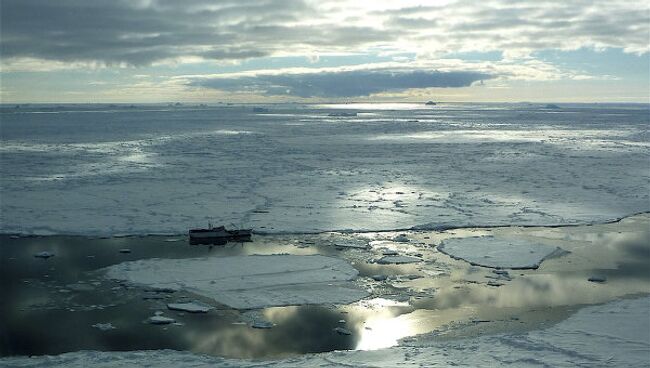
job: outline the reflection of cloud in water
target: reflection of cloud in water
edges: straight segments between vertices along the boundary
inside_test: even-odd
[[[316,108],[333,109],[348,109],[355,110],[353,109],[364,110],[408,110],[423,109],[427,109],[426,105],[421,104],[411,103],[346,103],[344,104],[325,104],[315,105]]]
[[[396,316],[389,310],[383,309],[374,313],[366,319],[364,324],[356,330],[361,336],[356,348],[360,350],[372,350],[384,348],[396,345],[398,340],[404,337],[413,335],[413,327],[411,321],[405,321]]]
[[[308,352],[322,352],[326,351],[350,349],[354,348],[358,336],[352,335],[339,335],[333,329],[341,324],[337,322],[343,317],[339,312],[325,308],[305,306],[307,307],[283,307],[266,309],[263,313],[264,318],[276,325],[272,329],[264,330],[254,329],[246,325],[233,324],[228,326],[218,326],[213,329],[185,330],[183,337],[189,342],[192,351],[234,357],[247,358],[283,356]]]

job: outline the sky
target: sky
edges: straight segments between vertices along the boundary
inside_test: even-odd
[[[642,1],[594,0],[549,1],[527,0],[514,1],[494,0],[367,1],[349,0],[184,0],[1,0],[0,5],[0,102],[5,103],[156,103],[277,102],[374,101],[409,102],[433,100],[443,102],[650,102],[650,3]]]

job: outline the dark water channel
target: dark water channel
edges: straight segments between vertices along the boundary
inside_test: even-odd
[[[336,333],[335,328],[345,326],[342,321],[351,317],[349,312],[318,306],[278,307],[257,311],[237,311],[185,292],[165,293],[150,292],[104,279],[97,269],[125,261],[150,258],[182,258],[291,252],[295,254],[334,254],[339,252],[332,247],[297,248],[291,245],[275,245],[271,242],[231,243],[223,246],[189,245],[185,239],[173,242],[166,238],[153,236],[100,239],[60,236],[13,238],[2,236],[0,267],[0,351],[3,356],[52,354],[80,350],[116,350],[169,349],[186,350],[223,356],[250,358],[261,357],[278,357],[287,355],[355,348],[359,336]],[[205,314],[193,314],[166,310],[166,303],[196,300],[217,307]],[[145,321],[157,311],[163,311],[165,316],[172,317],[182,325],[152,325]],[[261,318],[280,322],[271,329],[251,328],[251,321]],[[52,258],[42,259],[33,255],[45,250],[55,254]],[[102,330],[92,325],[111,323],[114,329]],[[361,312],[357,311],[353,316],[357,321]],[[121,253],[122,249],[129,249],[131,253]],[[393,309],[409,310],[408,306]]]

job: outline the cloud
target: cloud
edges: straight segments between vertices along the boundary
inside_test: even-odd
[[[463,71],[452,71],[448,72],[419,70],[415,71],[367,70],[352,70],[333,72],[272,74],[246,75],[231,77],[216,77],[194,80],[190,85],[226,91],[241,92],[248,92],[269,95],[283,95],[307,98],[314,97],[331,98],[368,96],[374,94],[391,91],[401,91],[409,89],[438,87],[447,88],[469,86],[478,81],[495,78],[491,75],[479,72]]]
[[[633,53],[647,53],[650,49],[647,36],[650,31],[649,7],[645,3],[611,0],[603,1],[519,1],[495,0],[484,2],[465,0],[360,2],[356,0],[223,0],[217,2],[205,0],[125,0],[103,1],[71,0],[44,1],[38,0],[2,0],[0,16],[0,51],[5,64],[22,60],[44,60],[93,66],[100,65],[140,66],[169,61],[178,62],[202,60],[236,60],[278,55],[310,55],[314,54],[364,52],[379,49],[416,53],[421,59],[451,52],[474,51],[501,51],[506,55],[527,55],[538,49],[620,48]]]
[[[328,26],[296,24],[298,20],[312,17],[315,10],[300,0],[226,0],[217,2],[194,0],[180,2],[163,0],[133,1],[122,0],[110,1],[61,0],[53,1],[25,0],[7,0],[2,2],[0,50],[4,59],[40,59],[70,62],[102,63],[106,65],[147,65],[166,60],[233,60],[267,56],[292,46],[300,48],[353,48],[368,43],[392,39],[387,32],[369,27],[344,25]]]
[[[445,59],[380,62],[338,67],[307,68],[303,67],[252,70],[234,73],[181,75],[173,77],[179,84],[228,91],[272,95],[288,95],[304,97],[336,97],[365,96],[384,92],[428,88],[449,88],[468,87],[478,81],[551,81],[562,80],[611,79],[611,76],[603,77],[586,75],[578,71],[558,67],[550,63],[534,59],[518,60],[504,59],[497,61],[470,61],[458,59],[444,58]]]

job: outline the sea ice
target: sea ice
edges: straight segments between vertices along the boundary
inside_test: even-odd
[[[47,259],[54,256],[54,253],[52,253],[47,251],[44,251],[34,254],[34,257],[39,258]]]
[[[608,279],[604,276],[600,275],[595,275],[588,278],[588,281],[596,283],[605,283],[607,280]]]
[[[255,320],[251,325],[252,328],[259,329],[270,329],[274,327],[273,323],[268,321],[262,320]]]
[[[542,261],[558,252],[562,252],[561,248],[520,239],[506,239],[489,236],[479,237],[459,238],[446,240],[437,247],[438,250],[456,259],[461,259],[473,265],[495,268],[522,269],[534,269],[538,268]]]
[[[367,249],[369,245],[365,242],[344,241],[346,242],[337,242],[333,245],[338,248],[344,248],[363,249]]]
[[[117,328],[111,324],[113,323],[97,323],[92,325],[92,327],[94,327],[102,331],[107,331],[112,330]]]
[[[355,287],[351,280],[355,279],[358,273],[350,264],[340,259],[316,255],[307,256],[287,255],[253,255],[251,256],[218,257],[187,259],[151,259],[120,263],[106,268],[106,277],[114,279],[123,280],[148,287],[178,290],[184,289],[211,298],[220,303],[239,309],[250,309],[274,306],[333,303],[334,304],[347,304],[365,297],[368,293]]]
[[[422,262],[422,259],[417,257],[393,255],[388,255],[390,256],[385,256],[377,260],[376,263],[381,264],[406,264],[413,263]]]
[[[147,320],[150,324],[161,325],[171,324],[175,322],[176,321],[172,318],[167,317],[160,315],[156,315],[151,317]]]
[[[399,252],[395,250],[384,250],[383,252],[382,250],[382,255],[387,256],[395,256],[399,255]]]
[[[404,234],[400,234],[398,235],[392,239],[395,242],[409,242],[409,238]]]
[[[314,106],[278,105],[271,114],[253,115],[249,108],[219,108],[196,111],[123,112],[120,118],[100,112],[48,114],[41,111],[2,114],[0,189],[2,193],[0,231],[5,233],[109,235],[114,234],[185,234],[188,228],[203,226],[208,218],[216,223],[237,223],[267,233],[355,230],[441,229],[465,226],[544,225],[586,223],[611,220],[649,209],[647,163],[650,158],[647,105],[608,106],[602,105],[563,106],[561,110],[548,111],[511,104],[485,106],[468,104],[396,111],[381,110],[381,105],[353,119],[331,118]],[[193,167],[193,175],[187,175],[187,167]]]
[[[193,302],[188,302],[186,303],[171,303],[167,304],[167,308],[171,310],[182,311],[192,313],[205,313],[213,309],[213,307]]]

